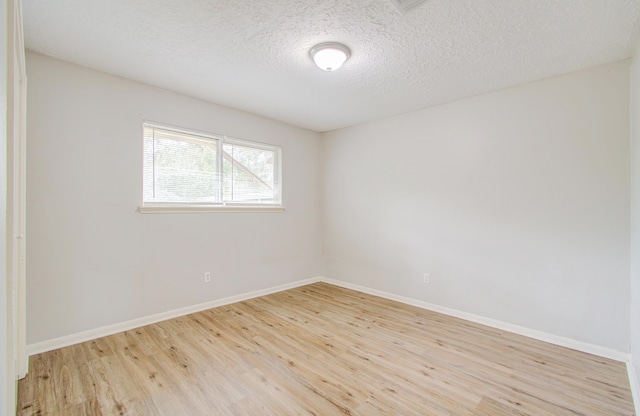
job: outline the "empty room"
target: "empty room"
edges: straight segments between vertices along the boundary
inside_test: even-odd
[[[640,32],[640,0],[291,0],[248,1],[3,0],[3,141],[0,214],[6,237],[0,245],[6,284],[0,290],[1,415],[544,415],[635,415],[640,407]]]

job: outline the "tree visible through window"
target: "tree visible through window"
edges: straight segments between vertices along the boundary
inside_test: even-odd
[[[144,134],[143,203],[147,205],[160,204],[194,204],[198,205],[261,204],[280,205],[280,148],[259,143],[219,136],[181,130],[145,123]]]

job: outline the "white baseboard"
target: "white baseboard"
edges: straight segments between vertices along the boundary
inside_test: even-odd
[[[90,330],[37,343],[27,345],[27,352],[29,356],[121,332],[143,326],[209,309],[266,295],[322,281],[326,283],[373,295],[455,317],[550,343],[622,362],[629,362],[630,354],[623,352],[571,339],[477,315],[378,290],[325,277],[316,277],[216,300],[160,313]]]
[[[628,353],[559,336],[493,319],[422,301],[358,285],[324,277],[320,277],[321,281],[334,285],[384,298],[462,319],[506,331],[529,337],[538,340],[621,362],[629,362],[630,356]]]
[[[627,363],[627,370],[629,379],[630,387],[634,403],[635,411],[636,409],[636,414],[640,414],[640,385],[638,382],[637,374],[635,370],[635,366],[633,364],[633,357]]]
[[[376,296],[410,305],[514,333],[557,345],[626,363],[628,375],[636,413],[640,415],[640,385],[630,354],[623,352],[571,339],[477,315],[406,297],[342,281],[324,277],[315,277],[229,297],[160,313],[67,336],[27,345],[27,352],[29,356],[110,335],[143,326],[205,310],[238,302],[318,282],[322,282]]]
[[[258,297],[318,282],[321,278],[311,278],[260,290],[250,292],[177,309],[98,328],[37,343],[27,345],[27,354],[30,356],[110,335],[166,320],[213,308],[247,300]]]

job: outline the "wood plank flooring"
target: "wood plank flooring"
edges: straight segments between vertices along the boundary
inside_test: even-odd
[[[166,321],[31,357],[30,374],[19,383],[19,415],[443,415],[468,416],[634,415],[634,411],[624,364],[376,297],[322,283],[310,285]]]

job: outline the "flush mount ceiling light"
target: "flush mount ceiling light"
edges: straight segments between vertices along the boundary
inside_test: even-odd
[[[322,43],[315,46],[310,50],[310,56],[317,66],[321,69],[327,71],[333,71],[341,67],[350,56],[350,51],[348,47],[342,44],[333,42],[328,42],[326,43]]]

